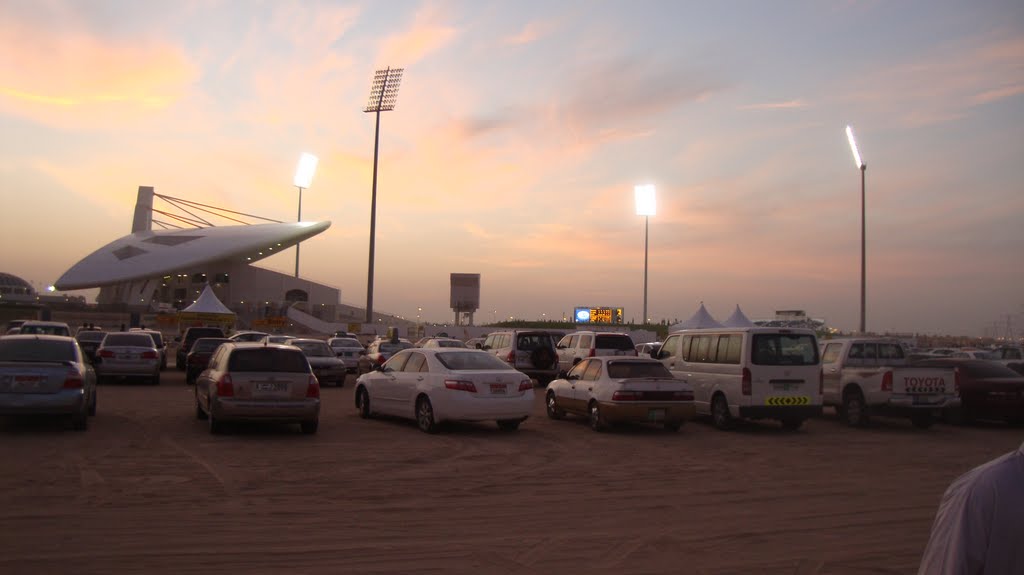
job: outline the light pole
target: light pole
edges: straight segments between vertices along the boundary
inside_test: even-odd
[[[636,214],[645,217],[644,271],[643,292],[643,322],[646,326],[648,322],[647,310],[648,306],[648,248],[649,226],[649,217],[656,214],[655,186],[648,184],[635,186],[635,196]]]
[[[298,200],[298,212],[297,221],[301,222],[301,215],[302,193],[304,189],[309,187],[310,185],[318,163],[318,158],[314,155],[307,153],[303,153],[300,158],[296,171],[293,182],[299,191]],[[300,243],[296,243],[295,277],[299,278],[299,265]]]
[[[866,217],[865,196],[865,186],[866,164],[862,161],[854,136],[852,128],[847,124],[846,132],[855,162],[861,174],[861,278],[860,301],[860,310],[859,333],[866,333],[866,295],[866,228],[865,221]]]
[[[372,184],[368,279],[366,314],[366,322],[372,322],[373,306],[373,291],[375,248],[375,224],[379,138],[380,112],[393,110],[397,99],[397,95],[402,75],[404,70],[400,68],[396,69],[387,68],[375,71],[375,76],[364,112],[376,112],[375,139]]]

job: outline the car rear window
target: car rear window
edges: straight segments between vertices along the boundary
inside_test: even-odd
[[[334,357],[334,354],[325,342],[317,341],[296,341],[291,343],[300,349],[307,357]]]
[[[70,341],[62,341],[27,339],[0,339],[0,361],[29,362],[50,362],[77,361],[74,343]]]
[[[595,349],[607,349],[627,351],[635,351],[634,343],[628,335],[616,334],[596,334]]]
[[[24,334],[44,334],[51,335],[70,336],[69,328],[59,325],[22,324],[19,333]]]
[[[190,328],[186,334],[185,339],[191,341],[195,340],[202,337],[214,337],[223,338],[224,334],[222,330],[218,328]]]
[[[130,347],[155,347],[153,340],[148,334],[109,334],[104,338],[102,346],[107,347],[115,347],[119,346]]]
[[[310,369],[308,362],[302,352],[297,350],[264,347],[260,348],[236,350],[230,356],[228,370],[234,372],[273,372],[308,373]]]
[[[520,351],[530,351],[541,347],[548,348],[552,348],[554,344],[551,334],[550,333],[521,333],[517,335],[517,349]]]
[[[671,373],[661,362],[640,362],[632,361],[628,362],[618,361],[607,362],[607,371],[609,378],[614,379],[643,378],[674,378]]]
[[[340,339],[332,339],[330,342],[330,346],[334,348],[361,348],[363,347],[358,340],[345,338]]]
[[[509,365],[494,355],[484,352],[473,350],[468,350],[464,351],[448,351],[437,353],[436,356],[439,362],[446,368],[453,371],[498,370],[506,371],[510,369]]]
[[[753,352],[752,363],[759,365],[815,365],[819,363],[818,349],[813,335],[806,334],[770,333],[768,334],[754,334],[752,348]]]
[[[389,342],[379,344],[379,349],[380,353],[392,354],[402,350],[411,348],[413,347],[411,343],[403,342],[393,343]]]

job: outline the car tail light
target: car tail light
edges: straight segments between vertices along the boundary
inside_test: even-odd
[[[958,397],[960,394],[961,389],[960,380],[960,368],[954,368],[954,388]]]
[[[115,356],[114,352],[113,351],[104,349],[98,352],[98,356],[104,358],[114,358]]]
[[[591,348],[589,351],[588,357],[595,357],[596,355],[596,348]]]
[[[891,392],[893,389],[893,375],[892,371],[886,371],[883,377],[881,387],[881,391],[886,391]]]
[[[79,389],[83,388],[83,380],[80,373],[76,370],[70,370],[67,374],[62,387],[65,389]]]
[[[476,393],[477,390],[473,382],[461,380],[445,380],[444,384],[447,389],[458,390]]]
[[[518,391],[522,392],[527,391],[533,389],[533,384],[532,380],[526,379],[521,381],[519,385]]]
[[[224,374],[216,383],[216,395],[220,397],[233,397],[234,395],[233,383],[229,374]]]
[[[320,386],[318,381],[314,375],[310,375],[308,380],[308,384],[306,394],[306,398],[320,398]]]
[[[643,392],[639,391],[634,391],[621,390],[613,392],[612,401],[639,401],[643,399]]]
[[[381,354],[377,356],[376,362],[379,366],[384,364],[386,360],[383,355],[384,354]]]
[[[146,359],[157,359],[158,355],[156,351],[146,351],[141,354],[141,358]]]
[[[516,353],[514,349],[510,351],[505,359],[506,362],[510,364],[514,364],[516,359]]]
[[[741,388],[742,395],[748,396],[752,395],[752,374],[749,368],[744,367],[742,371]]]

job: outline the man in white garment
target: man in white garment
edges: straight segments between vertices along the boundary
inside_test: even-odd
[[[943,496],[919,570],[919,575],[971,575],[1024,574],[1024,443],[1017,450],[976,467],[954,480]]]

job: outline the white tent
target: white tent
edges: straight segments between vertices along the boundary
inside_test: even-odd
[[[723,327],[723,325],[713,318],[706,309],[702,301],[698,310],[688,319],[682,322],[676,324],[670,327],[671,331],[683,329],[689,329],[710,328]]]
[[[193,304],[182,310],[185,312],[211,313],[235,315],[234,313],[221,302],[217,297],[208,283],[203,291]]]
[[[207,285],[196,301],[178,314],[179,329],[183,331],[186,327],[195,326],[217,326],[228,331],[234,324],[237,316],[217,298],[210,285]]]
[[[723,326],[728,327],[750,327],[755,325],[742,311],[737,303],[736,308],[731,316],[723,322]]]

